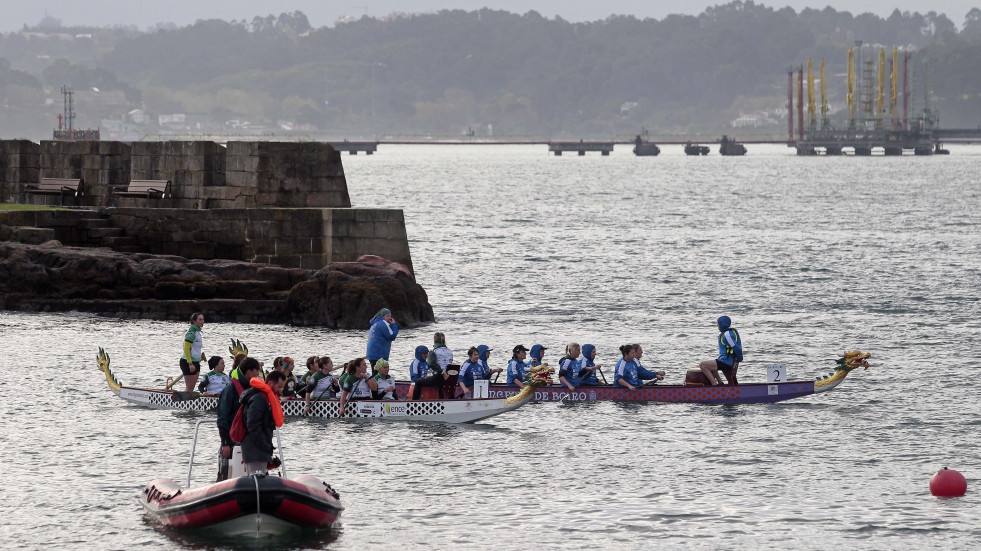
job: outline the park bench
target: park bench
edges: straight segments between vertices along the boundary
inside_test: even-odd
[[[117,197],[135,197],[146,198],[148,208],[151,198],[158,199],[166,198],[170,188],[170,180],[132,180],[125,189],[117,188],[113,188],[113,195]]]
[[[32,195],[59,195],[61,199],[61,203],[63,206],[65,194],[74,197],[82,195],[83,179],[41,178],[40,182],[36,184],[27,184],[24,188],[25,193]]]

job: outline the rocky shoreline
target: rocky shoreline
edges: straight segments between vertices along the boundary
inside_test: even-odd
[[[31,311],[78,311],[125,318],[164,319],[185,319],[194,311],[202,311],[213,321],[253,323],[284,323],[302,326],[321,326],[333,329],[366,329],[371,316],[384,306],[390,309],[403,328],[435,321],[425,290],[416,282],[409,267],[375,256],[365,255],[352,262],[334,262],[317,271],[229,260],[195,260],[177,256],[117,252],[106,248],[66,247],[56,240],[36,245],[0,241],[0,307],[8,310]]]

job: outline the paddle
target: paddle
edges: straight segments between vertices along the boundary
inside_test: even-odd
[[[597,366],[597,372],[598,370],[603,380],[603,382],[606,386],[607,385],[609,384],[601,367],[599,366]]]

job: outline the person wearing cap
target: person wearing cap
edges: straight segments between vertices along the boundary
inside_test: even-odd
[[[480,369],[478,374],[475,374],[474,378],[477,379],[490,380],[491,375],[501,373],[504,368],[497,368],[491,369],[488,364],[489,353],[493,350],[486,345],[478,345],[478,362]]]
[[[575,390],[579,383],[580,361],[579,359],[581,348],[578,343],[569,343],[566,347],[566,355],[561,358],[559,362],[559,378],[560,384],[566,387],[571,391]]]
[[[543,358],[544,352],[547,348],[539,344],[534,344],[530,350],[531,362],[531,368],[543,364]]]
[[[643,350],[640,344],[633,344],[634,350],[634,357],[633,361],[636,366],[638,377],[642,380],[663,380],[665,375],[665,370],[655,372],[647,369],[642,366],[640,360],[643,354]]]
[[[390,364],[385,359],[379,359],[376,364],[377,374],[373,377],[377,386],[377,390],[373,391],[373,396],[375,399],[396,400],[398,399],[396,384],[394,379],[390,373]]]
[[[216,395],[221,393],[225,386],[231,384],[231,380],[229,376],[224,373],[225,367],[224,359],[218,356],[213,356],[207,360],[211,371],[204,376],[199,386],[199,390],[206,394]]]
[[[719,356],[714,360],[708,360],[700,362],[699,367],[712,386],[720,385],[719,370],[726,376],[728,384],[737,385],[736,373],[739,364],[743,359],[742,343],[737,330],[731,327],[731,317],[723,315],[716,320],[720,333],[718,341],[719,349]]]
[[[427,377],[429,374],[429,368],[427,362],[429,350],[425,345],[418,345],[415,350],[415,358],[410,364],[409,368],[410,374],[410,382],[414,383],[420,379]]]
[[[324,398],[329,399],[335,398],[340,389],[338,379],[330,373],[334,368],[332,361],[329,357],[325,356],[318,359],[315,364],[320,369],[310,377],[306,386],[304,415],[309,414],[311,409],[311,399],[319,400]]]
[[[584,344],[581,351],[582,357],[580,367],[580,381],[579,386],[594,386],[599,384],[596,372],[602,367],[594,363],[596,352],[595,346],[591,344]]]
[[[471,347],[467,353],[467,359],[461,365],[458,380],[458,387],[462,390],[464,397],[472,396],[472,389],[475,378],[479,378],[481,371],[479,356],[479,349],[476,347]]]
[[[372,367],[372,375],[376,373],[375,365],[379,359],[389,360],[391,345],[398,335],[399,327],[392,315],[390,310],[386,308],[382,308],[370,321],[369,337],[367,345],[366,358]]]
[[[524,379],[531,363],[524,361],[527,355],[528,349],[520,344],[513,348],[513,358],[508,362],[507,375],[507,384],[520,388],[524,388]]]

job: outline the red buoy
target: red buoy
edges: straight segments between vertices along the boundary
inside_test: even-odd
[[[962,496],[966,493],[967,485],[965,477],[957,471],[946,468],[937,472],[930,480],[930,491],[934,496],[947,497],[958,497]]]

